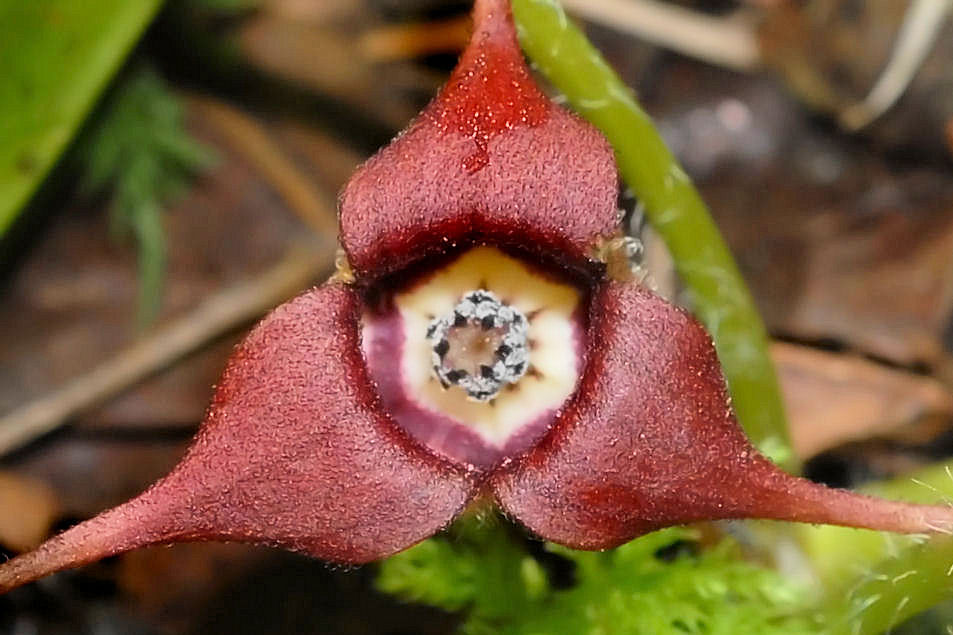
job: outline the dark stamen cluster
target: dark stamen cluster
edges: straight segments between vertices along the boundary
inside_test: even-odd
[[[470,398],[479,401],[488,401],[496,396],[503,387],[516,382],[525,374],[528,364],[528,321],[520,311],[503,303],[491,291],[478,290],[466,293],[451,312],[432,321],[428,327],[427,336],[433,347],[433,373],[444,387],[457,386],[465,390]]]

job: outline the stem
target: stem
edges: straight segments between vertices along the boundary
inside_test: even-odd
[[[790,441],[776,374],[768,353],[768,342],[765,328],[730,252],[696,189],[665,145],[646,113],[641,109],[631,92],[568,18],[556,0],[512,0],[523,48],[543,73],[565,95],[576,110],[605,134],[615,149],[619,171],[645,207],[645,213],[668,246],[698,316],[707,327],[715,343],[740,423],[756,445],[789,470],[797,468]]]

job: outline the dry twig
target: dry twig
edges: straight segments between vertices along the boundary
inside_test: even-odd
[[[867,126],[891,108],[907,89],[934,45],[953,7],[953,0],[915,0],[908,9],[889,60],[882,73],[866,98],[840,113],[840,121],[845,128],[855,131]]]
[[[593,22],[631,34],[641,39],[712,64],[742,71],[752,71],[761,65],[761,56],[754,23],[737,14],[724,18],[712,17],[676,6],[652,0],[561,0],[564,7],[572,13]]]
[[[406,60],[438,53],[455,53],[461,51],[469,40],[471,28],[469,16],[462,16],[457,18],[426,23],[417,23],[380,27],[366,31],[358,40],[358,47],[366,59],[376,63]]]
[[[57,390],[0,417],[0,456],[54,430],[75,415],[101,403],[201,347],[210,341],[251,321],[313,282],[318,276],[329,271],[333,265],[333,254],[329,251],[298,250],[293,251],[273,268],[258,276],[212,296],[186,316],[154,331],[89,372]]]
[[[726,17],[712,17],[684,8],[651,0],[560,0],[569,12],[586,20],[624,32],[651,43],[712,64],[742,71],[756,70],[762,63],[755,22],[742,12]],[[410,59],[428,54],[461,50],[468,40],[469,17],[462,17],[445,21],[380,27],[366,32],[359,40],[359,48],[366,60],[373,62],[389,62]]]
[[[194,97],[191,101],[217,128],[236,151],[248,161],[262,174],[290,208],[322,239],[330,244],[338,232],[334,200],[320,192],[311,179],[304,175],[268,135],[256,120],[237,109],[220,101],[202,97]]]

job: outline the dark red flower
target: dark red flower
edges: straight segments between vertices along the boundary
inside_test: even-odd
[[[137,498],[60,534],[36,550],[0,566],[0,590],[142,545],[193,540],[235,540],[275,545],[338,563],[364,563],[398,552],[442,529],[476,497],[495,499],[505,512],[545,539],[583,549],[610,548],[656,528],[705,519],[758,517],[916,532],[950,528],[950,509],[881,501],[823,487],[782,473],[752,448],[735,421],[712,342],[695,319],[652,294],[611,262],[620,236],[616,209],[617,179],[611,149],[597,131],[544,98],[523,63],[506,0],[477,0],[474,38],[447,86],[409,129],[357,172],[341,196],[340,237],[351,271],[278,308],[252,331],[231,357],[195,443],[172,473]]]

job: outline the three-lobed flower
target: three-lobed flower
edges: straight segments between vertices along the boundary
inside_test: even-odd
[[[632,277],[623,251],[616,204],[618,179],[611,149],[599,132],[545,98],[525,67],[506,0],[476,0],[474,37],[444,90],[406,131],[358,170],[340,197],[340,236],[348,271],[278,308],[254,329],[232,355],[195,442],[174,471],[138,497],[62,533],[35,550],[0,566],[0,592],[53,572],[145,545],[194,540],[235,540],[280,546],[336,563],[364,563],[393,554],[438,532],[475,500],[494,499],[505,512],[544,539],[580,549],[608,549],[657,528],[700,520],[757,517],[917,532],[947,529],[953,517],[950,509],[875,500],[785,475],[752,447],[736,422],[710,337],[692,317],[658,297]]]

